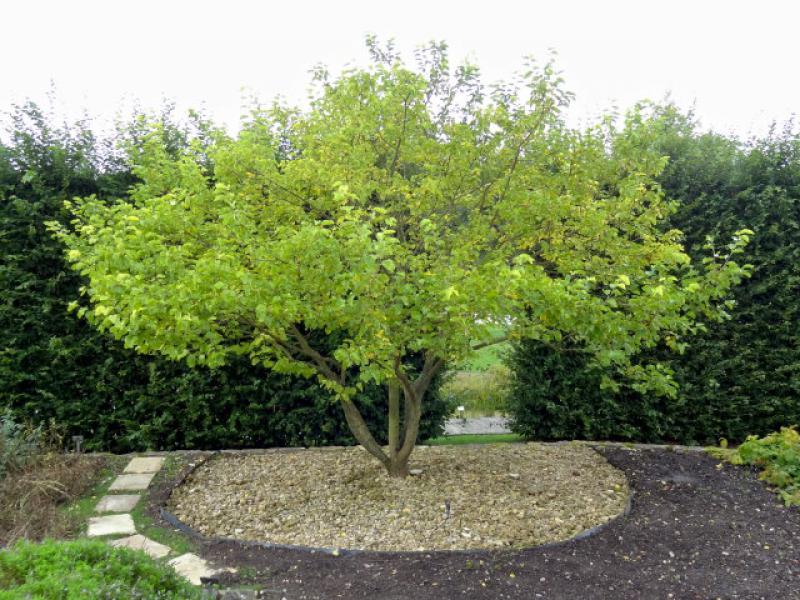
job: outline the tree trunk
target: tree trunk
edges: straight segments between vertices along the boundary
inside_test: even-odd
[[[400,445],[400,402],[399,398],[400,388],[399,382],[395,381],[388,382],[388,433],[387,437],[389,448],[389,456],[391,461],[395,461]]]
[[[404,424],[403,443],[391,458],[391,464],[389,470],[390,475],[403,478],[408,475],[408,462],[411,454],[415,446],[419,430],[419,426],[421,417],[421,408],[422,394],[416,392],[410,388],[404,388]]]
[[[383,451],[381,447],[374,438],[355,404],[351,400],[347,399],[341,401],[347,422],[350,429],[354,436],[361,446],[380,461],[388,471],[391,465],[391,460]]]
[[[442,366],[442,361],[432,358],[426,360],[425,367],[417,380],[411,382],[401,370],[397,370],[397,379],[392,380],[387,384],[388,400],[388,438],[389,446],[387,454],[374,438],[358,409],[352,401],[347,399],[341,401],[348,425],[356,440],[371,454],[378,459],[392,477],[404,478],[409,475],[408,462],[416,443],[422,411],[422,401],[432,378]],[[402,443],[400,437],[400,388],[403,392],[404,404]]]

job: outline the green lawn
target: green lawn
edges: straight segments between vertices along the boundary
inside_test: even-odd
[[[480,444],[513,443],[523,442],[524,438],[517,434],[509,433],[511,434],[465,434],[445,436],[430,439],[425,442],[426,445],[438,446],[447,445]]]

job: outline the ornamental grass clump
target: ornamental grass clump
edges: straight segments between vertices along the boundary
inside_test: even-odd
[[[16,422],[8,411],[0,417],[0,482],[4,479],[9,472],[20,470],[41,452],[42,428],[27,428]]]
[[[64,537],[74,534],[78,526],[69,514],[61,509],[63,505],[75,499],[87,491],[95,482],[98,474],[106,463],[106,458],[79,454],[67,454],[62,451],[63,441],[60,429],[54,424],[35,427],[17,422],[8,413],[0,418],[0,548],[19,539],[39,540],[45,537]]]

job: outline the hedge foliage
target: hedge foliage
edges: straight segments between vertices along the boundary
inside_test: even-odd
[[[747,143],[713,133],[701,133],[692,118],[668,106],[655,109],[653,117],[661,120],[660,150],[671,159],[659,181],[666,195],[677,202],[677,210],[668,225],[682,230],[691,258],[701,260],[708,234],[721,243],[734,231],[747,226],[756,233],[741,260],[754,266],[753,276],[735,289],[733,306],[726,321],[706,324],[707,332],[679,342],[687,344],[682,355],[658,347],[639,357],[642,362],[660,361],[670,366],[681,389],[675,399],[644,396],[626,387],[615,392],[599,388],[602,370],[592,365],[579,346],[568,342],[556,348],[527,340],[517,345],[509,362],[515,376],[509,407],[516,431],[536,439],[615,439],[654,442],[710,443],[722,438],[740,442],[750,434],[764,435],[785,425],[800,424],[800,137],[791,124]]]
[[[276,375],[245,360],[216,370],[193,368],[158,357],[138,355],[67,312],[67,303],[77,297],[82,279],[64,264],[63,250],[46,229],[45,223],[54,220],[65,222],[64,199],[93,194],[109,200],[124,197],[133,181],[125,148],[133,152],[142,132],[141,119],[120,127],[113,140],[99,141],[86,122],[55,127],[53,117],[31,102],[14,109],[9,143],[0,145],[0,287],[0,411],[9,408],[18,420],[38,423],[53,419],[70,434],[84,435],[86,449],[120,452],[149,449],[287,446],[354,443],[339,407],[322,388],[312,381]],[[159,117],[170,148],[201,147],[214,130],[199,117],[187,124],[179,124],[168,106]],[[427,397],[420,438],[438,436],[450,408],[438,397],[435,385]],[[378,434],[386,431],[383,389],[366,389],[360,400],[365,419]]]

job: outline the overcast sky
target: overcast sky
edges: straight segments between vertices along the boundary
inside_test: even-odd
[[[614,105],[623,110],[641,98],[660,99],[668,92],[684,108],[693,104],[703,124],[722,132],[761,133],[771,120],[784,121],[800,109],[800,2],[788,0],[674,0],[666,1],[488,0],[316,1],[304,0],[256,1],[144,0],[64,1],[0,0],[0,111],[27,97],[42,101],[52,80],[62,105],[74,113],[81,107],[100,119],[108,119],[137,98],[144,107],[156,107],[164,97],[176,100],[180,107],[204,107],[215,119],[236,127],[244,89],[268,101],[278,93],[295,102],[305,99],[309,68],[322,61],[335,72],[345,64],[365,62],[364,35],[370,33],[394,40],[407,55],[418,45],[432,39],[448,41],[454,63],[467,56],[479,64],[487,82],[507,77],[520,67],[523,55],[544,56],[548,48],[556,49],[568,88],[578,95],[571,111],[573,120],[585,120]]]

